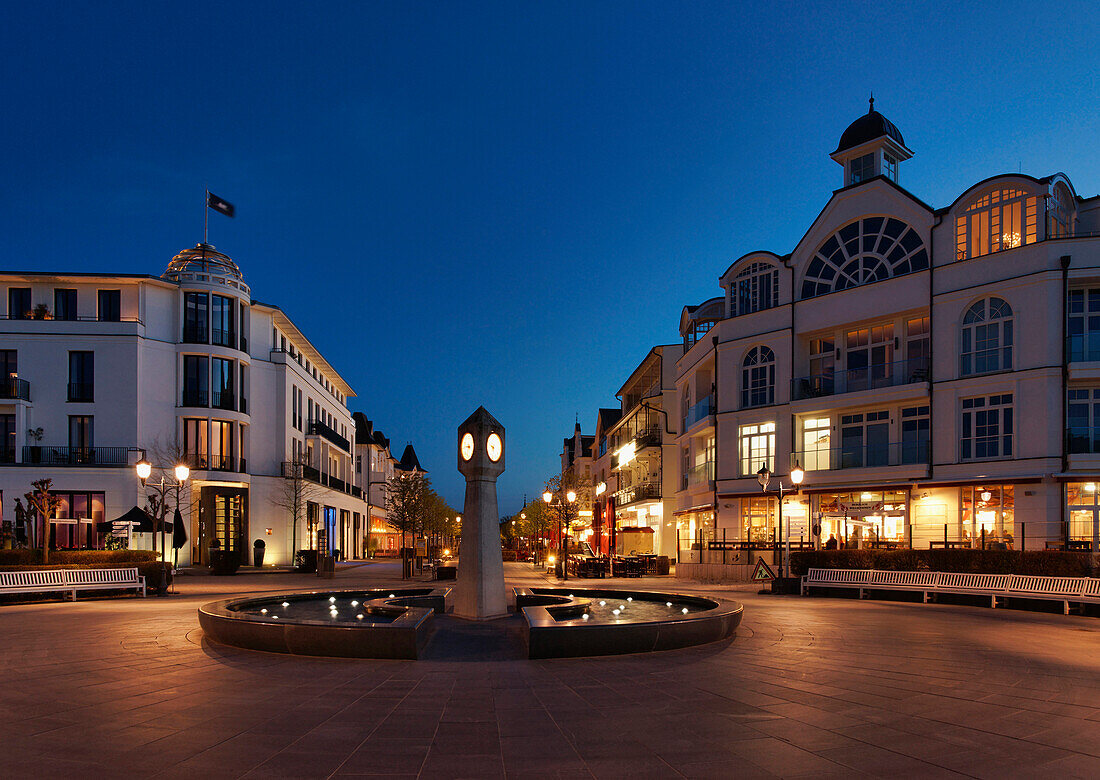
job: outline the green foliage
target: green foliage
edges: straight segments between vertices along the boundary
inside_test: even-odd
[[[49,563],[57,568],[70,568],[78,566],[106,566],[158,561],[158,552],[146,550],[55,550],[51,552]],[[41,549],[20,548],[22,549],[0,550],[0,567],[37,566],[41,564]]]
[[[791,553],[791,573],[796,576],[804,575],[809,568],[871,569],[901,571],[928,571],[1082,577],[1090,575],[1090,562],[1088,553],[1052,551],[1025,551],[968,549],[890,550],[865,549],[861,550],[826,550]]]

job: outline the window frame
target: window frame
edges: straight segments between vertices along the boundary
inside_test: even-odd
[[[1015,313],[1008,301],[998,296],[988,296],[973,303],[965,310],[960,328],[959,353],[959,378],[991,374],[1013,370],[1015,354],[1014,335]],[[990,354],[996,355],[996,366],[978,369],[977,356]],[[996,344],[978,349],[979,344],[991,343],[989,333],[996,333]]]
[[[960,399],[959,461],[964,462],[1011,459],[1015,456],[1013,446],[1015,417],[1013,393],[996,394]],[[978,454],[978,445],[995,446],[996,450],[993,454]],[[988,417],[991,412],[996,412],[996,432],[989,433],[991,422]],[[984,425],[987,432],[983,435],[978,435],[979,425]],[[988,415],[983,422],[978,419],[979,415]]]

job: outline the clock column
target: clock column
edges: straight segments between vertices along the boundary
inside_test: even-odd
[[[454,589],[454,616],[475,620],[486,620],[507,615],[497,504],[496,481],[504,469],[505,453],[504,427],[481,406],[458,429],[458,469],[466,478],[466,485],[457,580]]]

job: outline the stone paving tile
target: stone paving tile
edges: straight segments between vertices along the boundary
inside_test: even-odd
[[[0,692],[0,734],[5,734],[3,777],[322,777],[352,775],[406,777],[853,777],[857,776],[1100,777],[1100,625],[1095,619],[963,606],[757,596],[754,588],[677,585],[677,589],[735,597],[746,603],[746,618],[732,641],[658,654],[544,661],[461,659],[411,662],[300,658],[225,648],[204,641],[194,616],[199,604],[240,592],[309,590],[319,585],[311,576],[247,574],[232,578],[180,575],[177,595],[163,599],[88,600],[0,606],[5,629],[0,663],[20,671]],[[393,587],[395,569],[386,563],[339,572],[336,587]],[[509,580],[529,584],[546,582],[527,567],[508,565]],[[641,579],[625,587],[667,589],[668,580]]]

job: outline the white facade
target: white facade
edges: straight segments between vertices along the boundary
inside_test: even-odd
[[[207,546],[216,538],[224,549],[238,550],[248,564],[255,539],[266,543],[265,563],[291,563],[294,548],[344,546],[345,555],[363,547],[355,543],[369,513],[363,489],[370,474],[355,470],[355,424],[346,402],[355,393],[278,307],[254,301],[235,263],[211,247],[200,245],[177,255],[162,276],[61,273],[0,274],[0,347],[10,379],[0,399],[0,432],[5,436],[0,456],[0,501],[7,524],[14,519],[15,500],[29,490],[31,481],[48,476],[67,502],[55,527],[59,547],[101,544],[91,521],[111,520],[146,500],[133,466],[143,455],[169,477],[176,462],[186,462],[192,470],[180,502],[190,539],[179,552],[179,565],[208,561]],[[296,528],[284,506],[288,471],[294,462],[302,464],[309,504]],[[150,533],[134,539],[134,546],[160,548]]]
[[[1066,176],[1000,175],[974,185],[947,208],[932,209],[898,185],[898,164],[912,156],[895,127],[873,110],[850,127],[832,158],[845,167],[843,183],[789,255],[758,251],[741,256],[720,278],[723,295],[684,311],[679,325],[685,348],[674,380],[685,418],[678,459],[682,481],[675,501],[680,534],[770,545],[780,536],[776,485],[797,464],[807,471],[801,492],[784,501],[782,534],[808,545],[835,539],[840,545],[989,546],[1032,549],[1091,541],[1100,507],[1096,486],[1100,481],[1100,198],[1079,199]],[[765,497],[755,475],[763,464],[775,475]]]

